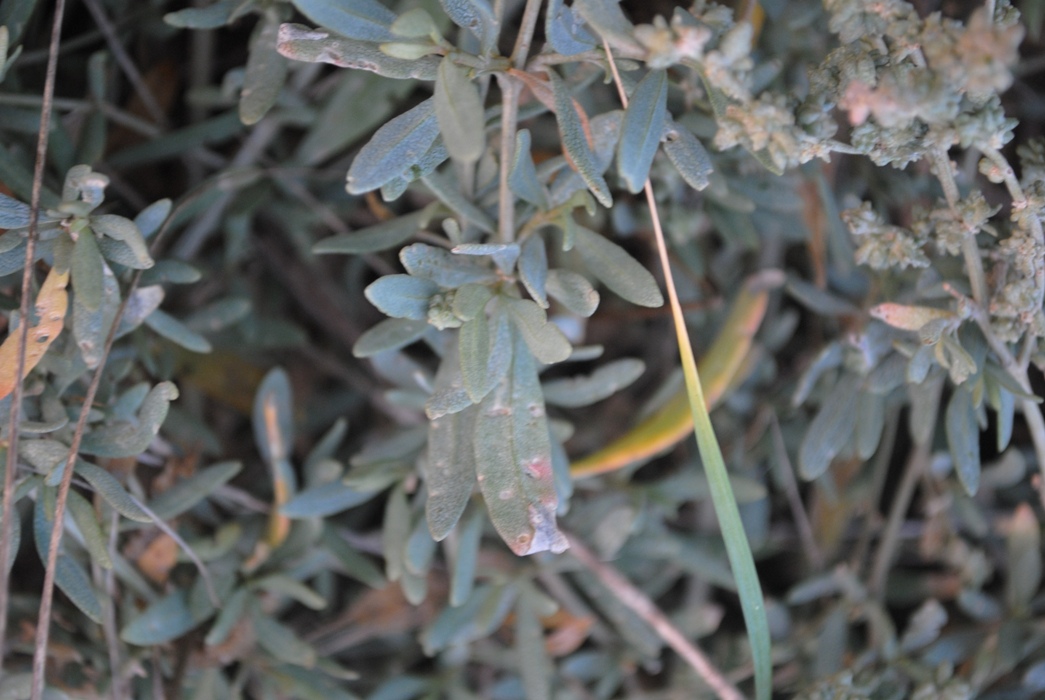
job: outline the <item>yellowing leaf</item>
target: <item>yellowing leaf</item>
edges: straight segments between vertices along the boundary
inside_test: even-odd
[[[62,331],[68,304],[68,295],[66,289],[69,279],[69,271],[59,272],[53,267],[40,289],[35,306],[36,324],[28,329],[24,369],[22,377],[16,379],[20,330],[16,330],[9,335],[0,346],[0,400],[13,391],[16,382],[24,379],[43,357],[53,341]]]
[[[571,464],[571,474],[575,479],[612,471],[663,452],[687,437],[693,430],[693,421],[687,392],[684,386],[666,404],[627,433],[605,447]],[[743,376],[740,371],[751,348],[752,340],[760,325],[768,305],[768,291],[750,282],[741,289],[726,322],[708,352],[699,362],[699,373],[702,379],[705,399],[709,410],[718,404],[734,381]]]

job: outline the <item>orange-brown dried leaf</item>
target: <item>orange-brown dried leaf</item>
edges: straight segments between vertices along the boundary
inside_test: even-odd
[[[178,546],[174,539],[165,533],[161,533],[148,543],[136,560],[137,565],[141,573],[157,584],[164,584],[168,579],[171,571],[177,563]]]
[[[17,370],[19,339],[20,333],[18,328],[6,338],[0,348],[0,400],[12,392],[17,382],[25,378],[44,356],[53,341],[62,331],[68,306],[68,295],[66,289],[69,279],[69,272],[60,272],[52,268],[40,289],[35,305],[37,323],[28,330],[23,377],[16,378]]]

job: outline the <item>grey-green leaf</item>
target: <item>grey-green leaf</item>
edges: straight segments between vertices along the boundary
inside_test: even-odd
[[[157,309],[144,318],[145,325],[161,336],[190,351],[203,354],[211,352],[212,346],[206,338],[192,330],[180,321],[161,310]]]
[[[663,126],[667,112],[666,108],[668,85],[666,69],[650,70],[638,84],[632,93],[623,121],[617,154],[618,168],[627,188],[634,194],[642,190],[646,181],[663,132]]]
[[[589,405],[606,398],[635,381],[643,373],[645,366],[641,360],[630,358],[624,358],[599,367],[590,375],[554,380],[543,385],[544,396],[547,403],[567,407],[580,407]]]
[[[88,229],[81,232],[76,241],[73,251],[71,265],[71,275],[73,288],[76,294],[77,302],[89,311],[97,311],[102,301],[104,283],[103,278],[104,274],[103,269],[104,264],[95,234]]]
[[[420,178],[438,199],[463,219],[473,224],[486,233],[492,233],[496,228],[496,224],[490,216],[467,198],[461,191],[456,182],[452,181],[449,175],[444,175],[436,172],[432,172]]]
[[[548,321],[545,311],[533,301],[527,300],[510,299],[506,301],[515,325],[533,356],[546,365],[560,362],[568,358],[572,349],[569,341],[558,327]]]
[[[358,154],[350,167],[347,178],[347,191],[352,194],[361,194],[376,189],[399,175],[407,168],[421,159],[432,145],[439,133],[439,126],[435,116],[433,99],[429,98],[403,114],[393,119],[380,128]]]
[[[153,603],[124,627],[119,636],[124,642],[141,646],[152,646],[166,643],[183,635],[196,626],[201,620],[195,619],[189,607],[187,593],[183,590],[177,590]]]
[[[484,110],[478,89],[468,77],[464,69],[458,66],[451,57],[447,56],[441,61],[434,88],[434,110],[445,145],[451,157],[462,162],[471,163],[479,159],[485,147],[484,121]]]
[[[111,270],[102,262],[102,292],[98,310],[91,311],[79,303],[79,295],[75,299],[73,307],[73,335],[86,365],[90,368],[96,367],[102,358],[105,341],[115,319],[120,302],[119,285]]]
[[[86,572],[79,563],[66,554],[60,554],[58,558],[55,573],[55,583],[83,613],[96,623],[102,624],[102,611],[101,604]]]
[[[583,317],[590,317],[597,308],[600,300],[599,294],[585,277],[572,271],[563,269],[551,269],[548,273],[545,286],[547,293],[562,304],[570,311]]]
[[[146,450],[158,432],[168,412],[170,402],[178,397],[178,390],[172,382],[161,382],[151,389],[142,404],[137,416],[134,420],[119,420],[93,429],[84,437],[80,451],[85,454],[114,458],[137,456]]]
[[[30,206],[3,194],[0,194],[0,228],[5,229],[17,229],[27,227],[30,221]]]
[[[597,164],[568,88],[554,70],[548,72],[553,92],[556,115],[563,146],[575,169],[601,204],[608,208],[612,206],[612,197],[607,184]]]
[[[325,517],[360,505],[374,498],[378,492],[356,490],[338,481],[332,483],[320,484],[303,490],[295,495],[281,507],[280,512],[290,518],[312,518]]]
[[[812,480],[822,475],[827,469],[831,462],[848,443],[852,435],[856,420],[857,412],[858,380],[850,375],[844,375],[834,386],[807,430],[800,447],[799,458],[799,472],[803,479]]]
[[[148,504],[150,509],[158,517],[164,520],[169,520],[187,511],[209,496],[239,473],[242,468],[241,462],[222,462],[201,470],[192,476],[176,483],[156,497]]]
[[[252,40],[244,76],[244,81],[239,103],[239,119],[246,125],[256,124],[274,105],[283,86],[288,70],[287,59],[276,50],[277,36],[280,22],[276,11],[266,12],[260,29]]]
[[[480,488],[495,527],[507,545],[519,556],[548,550],[563,552],[569,544],[556,526],[555,513],[557,502],[552,473],[550,440],[543,399],[534,359],[516,333],[511,370],[479,406],[474,435],[474,447]]]
[[[390,29],[391,25],[396,20],[396,15],[377,0],[339,0],[335,3],[328,0],[291,0],[294,6],[312,21],[347,38],[371,42],[380,42],[389,41],[395,38]]]
[[[90,216],[90,226],[96,234],[121,242],[128,248],[133,258],[133,263],[126,263],[122,260],[115,260],[123,264],[127,264],[136,269],[147,269],[153,266],[154,262],[149,254],[143,234],[134,221],[118,215],[101,214]],[[104,246],[101,250],[108,255]]]
[[[399,258],[407,272],[412,276],[429,280],[444,288],[456,288],[467,284],[484,283],[488,284],[496,282],[498,278],[495,272],[469,256],[454,255],[444,249],[421,243],[415,243],[400,250]]]
[[[428,325],[427,321],[395,318],[390,318],[382,321],[362,334],[353,347],[353,355],[360,358],[369,357],[380,352],[402,348],[420,339],[427,329]]]
[[[531,136],[528,129],[520,129],[516,135],[515,147],[508,180],[511,191],[520,198],[541,209],[546,209],[548,205],[547,193],[538,178],[536,169],[531,152]]]
[[[979,487],[981,467],[979,439],[979,426],[977,421],[972,392],[964,386],[959,386],[954,390],[945,413],[945,427],[948,444],[960,482],[969,495],[974,495]]]
[[[698,191],[705,189],[709,185],[713,167],[710,157],[705,148],[693,133],[683,126],[668,118],[662,138],[664,151],[685,182]]]
[[[521,253],[518,262],[518,268],[521,280],[532,298],[543,308],[548,309],[546,286],[548,271],[547,253],[544,241],[540,236],[534,234],[526,238],[521,247]]]
[[[75,466],[76,473],[85,479],[97,493],[101,495],[117,512],[131,520],[143,523],[149,523],[153,521],[131,497],[115,477],[108,471],[86,461],[78,459]]]
[[[234,0],[218,0],[214,3],[204,7],[192,7],[168,13],[164,17],[165,22],[173,27],[196,29],[202,30],[219,28],[227,24],[238,3]]]
[[[655,280],[651,274],[622,248],[604,237],[582,226],[577,226],[575,233],[575,248],[580,254],[588,270],[606,286],[624,299],[641,306],[658,307],[663,304],[663,297]]]
[[[383,222],[351,233],[340,234],[321,240],[314,245],[312,251],[317,254],[361,254],[381,251],[395,247],[408,240],[418,232],[429,215],[423,210]]]
[[[412,277],[408,275],[398,274],[383,276],[366,287],[364,294],[370,302],[388,316],[416,320],[426,320],[430,297],[439,291],[438,286],[429,280]]]
[[[479,40],[484,52],[489,53],[493,50],[497,41],[498,26],[490,5],[484,0],[439,0],[442,7],[451,20],[460,27],[472,31]]]
[[[277,48],[281,55],[293,60],[308,62],[322,62],[348,68],[369,71],[388,78],[404,79],[435,80],[440,59],[434,57],[426,57],[415,60],[406,60],[393,57],[382,52],[377,44],[343,37],[297,24],[282,24],[279,30]]]

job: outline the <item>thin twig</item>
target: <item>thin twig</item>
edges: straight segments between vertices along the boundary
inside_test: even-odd
[[[776,412],[771,410],[770,415],[771,430],[774,450],[780,461],[780,476],[789,505],[803,548],[808,563],[817,571],[822,570],[825,562],[823,554],[816,542],[808,515],[800,496],[795,478],[792,464],[789,458],[777,417]]]
[[[884,596],[886,579],[899,542],[902,525],[919,480],[928,466],[930,455],[930,446],[928,442],[916,445],[909,456],[899,488],[893,497],[886,526],[877,549],[869,581],[868,588],[871,594],[879,599]]]
[[[621,603],[641,617],[707,684],[722,700],[743,700],[743,695],[708,658],[702,651],[689,641],[648,596],[636,587],[613,567],[600,561],[581,539],[567,532],[570,548],[569,553],[596,576],[614,595]]]
[[[41,111],[30,205],[30,217],[22,281],[19,318],[20,322],[15,376],[10,409],[6,467],[4,479],[0,528],[0,668],[4,659],[10,581],[7,565],[11,544],[14,509],[13,491],[17,464],[20,413],[23,393],[22,388],[26,365],[27,340],[30,323],[30,298],[38,232],[38,221],[43,185],[52,110],[50,102],[54,94],[58,53],[65,0],[56,0],[50,45],[50,54],[46,70],[43,105]]]
[[[102,626],[108,652],[110,669],[110,694],[113,700],[123,700],[130,698],[130,694],[127,680],[122,672],[121,650],[116,621],[116,599],[117,593],[115,573],[114,568],[109,568],[101,576],[106,596],[103,606]],[[116,553],[119,530],[119,514],[115,511],[111,512],[108,548],[111,556]]]
[[[122,70],[134,88],[143,105],[155,122],[162,125],[166,123],[166,118],[163,111],[151,90],[144,80],[140,72],[120,42],[113,24],[109,19],[98,0],[84,0],[88,10],[100,30],[104,36],[111,52]]]

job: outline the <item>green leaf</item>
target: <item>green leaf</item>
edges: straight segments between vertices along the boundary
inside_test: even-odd
[[[57,561],[55,573],[55,582],[59,589],[75,604],[77,608],[93,621],[102,625],[102,608],[96,592],[84,568],[76,561],[66,554],[59,554]]]
[[[325,598],[315,591],[289,575],[276,573],[268,575],[254,581],[249,585],[253,589],[263,590],[268,593],[288,597],[313,610],[321,610],[327,607],[327,602]]]
[[[420,639],[425,653],[433,656],[442,649],[479,639],[495,631],[503,622],[507,616],[515,599],[515,587],[502,585],[484,585],[477,588],[459,607],[445,606],[436,618],[421,635]]]
[[[199,269],[183,261],[170,259],[158,260],[153,267],[143,272],[139,288],[166,283],[175,284],[190,284],[199,281],[203,275]]]
[[[427,57],[412,61],[393,57],[382,52],[377,44],[343,37],[297,24],[282,24],[279,29],[277,48],[280,54],[292,60],[307,62],[322,62],[353,69],[369,71],[387,78],[404,79],[434,80],[438,72],[439,58]]]
[[[657,307],[663,305],[663,297],[655,280],[651,274],[622,248],[604,237],[582,226],[576,226],[575,247],[590,272],[610,289],[623,298],[640,306]]]
[[[597,308],[600,300],[599,294],[585,277],[572,271],[563,269],[551,269],[548,273],[545,286],[547,293],[562,304],[570,311],[582,317],[590,317]]]
[[[583,128],[569,91],[565,84],[554,70],[549,70],[548,74],[553,92],[557,123],[564,148],[575,169],[601,204],[608,208],[612,206],[612,197],[608,186],[599,169]]]
[[[83,439],[80,451],[84,454],[113,458],[135,457],[144,452],[155,437],[167,415],[170,402],[178,397],[178,390],[172,382],[162,382],[152,388],[144,400],[136,418],[132,420],[117,420],[91,430]]]
[[[294,6],[310,20],[347,38],[371,42],[385,42],[394,38],[390,28],[397,16],[377,0],[339,0],[335,3],[328,0],[291,0]]]
[[[531,135],[528,129],[520,129],[516,134],[515,146],[508,180],[511,191],[517,196],[542,210],[547,209],[549,205],[547,193],[538,179],[536,168],[531,153]]]
[[[641,360],[625,358],[601,366],[590,375],[550,381],[542,386],[546,403],[572,408],[587,406],[604,399],[632,383],[643,373],[645,366]]]
[[[73,306],[73,335],[79,348],[84,362],[88,368],[96,368],[102,359],[105,342],[116,316],[120,302],[119,284],[110,268],[102,261],[102,290],[98,308],[92,311],[81,304],[81,297],[78,290]],[[94,237],[84,233],[81,237]]]
[[[571,7],[566,6],[563,0],[550,0],[546,11],[545,22],[545,33],[551,46],[558,53],[569,56],[593,49],[599,43],[585,28],[584,23]]]
[[[149,254],[143,234],[133,221],[122,216],[102,214],[90,216],[90,227],[96,234],[124,244],[133,258],[131,263],[111,258],[115,261],[136,269],[147,269],[153,266],[154,262]],[[110,252],[116,251],[120,247],[104,246],[105,240],[99,242],[106,257],[110,257]]]
[[[570,342],[554,323],[549,322],[545,311],[532,300],[506,299],[505,303],[516,327],[534,357],[546,365],[560,362],[568,358],[572,350]]]
[[[975,495],[979,486],[981,470],[979,428],[971,390],[965,386],[959,386],[953,392],[945,413],[945,427],[948,444],[957,474],[964,489],[970,496]]]
[[[439,291],[438,286],[431,281],[401,274],[383,276],[367,286],[364,291],[365,296],[371,303],[385,314],[394,318],[402,318],[420,321],[427,319],[430,297]]]
[[[83,538],[85,547],[93,563],[105,569],[112,569],[112,563],[108,551],[108,538],[102,530],[93,507],[84,497],[74,490],[70,490],[67,500],[67,508]]]
[[[521,338],[516,334],[510,371],[479,406],[475,427],[474,444],[478,481],[493,524],[507,545],[519,556],[549,550],[555,552],[564,551],[569,544],[556,525],[555,511],[557,504],[552,472],[550,440],[544,405],[535,362]]]
[[[518,266],[520,278],[532,298],[543,308],[548,309],[546,286],[548,268],[547,253],[543,239],[536,235],[530,235],[522,244]]]
[[[427,522],[433,539],[440,542],[451,532],[464,511],[473,491],[476,479],[476,467],[470,437],[474,429],[476,414],[474,407],[469,407],[459,412],[442,415],[431,420],[429,424],[427,450],[423,465],[423,471],[428,494],[425,506]],[[451,342],[435,379],[436,392],[448,390],[460,375],[455,350]],[[468,323],[476,324],[477,319]]]
[[[207,646],[221,645],[227,640],[233,629],[243,616],[250,596],[246,588],[237,588],[229,597],[224,600],[216,618],[204,641]]]
[[[183,590],[176,590],[170,594],[149,605],[143,612],[129,622],[120,632],[120,637],[124,642],[140,646],[152,646],[167,643],[183,635],[191,630],[201,621],[194,617],[188,604],[187,593]]]
[[[666,69],[650,70],[633,90],[623,121],[617,154],[619,172],[628,190],[636,194],[643,189],[660,141],[667,112],[666,108],[668,85]]]
[[[28,226],[30,222],[30,207],[27,205],[4,194],[0,194],[0,229],[20,229]]]
[[[97,239],[89,229],[81,231],[74,246],[71,264],[72,285],[75,292],[77,302],[89,311],[97,311],[101,305],[103,293],[103,271],[104,263],[99,249]]]
[[[492,233],[496,228],[496,224],[490,216],[467,198],[449,175],[443,175],[436,172],[432,172],[420,178],[439,200],[459,216],[487,233]]]
[[[353,356],[360,358],[369,357],[381,352],[400,349],[420,339],[429,327],[427,321],[391,318],[382,321],[362,334],[353,347]]]
[[[528,583],[521,588],[516,604],[515,653],[527,700],[552,700],[552,684],[555,674],[546,650],[542,624],[538,612],[539,608],[538,595],[532,584]]]
[[[375,189],[398,176],[424,156],[439,134],[439,126],[435,116],[433,99],[429,98],[408,111],[389,121],[376,132],[355,158],[347,175],[347,189],[350,194],[362,194]]]
[[[401,579],[404,573],[403,564],[403,553],[412,528],[411,514],[404,487],[401,482],[391,492],[386,503],[381,533],[382,546],[385,558],[385,574],[389,581],[397,581]]]
[[[488,394],[507,371],[511,361],[512,346],[510,325],[506,314],[498,308],[489,320],[481,313],[475,319],[462,325],[459,338],[459,351],[463,387],[472,401],[477,403]]]
[[[91,463],[78,459],[75,467],[76,473],[89,483],[91,487],[111,505],[113,509],[128,519],[142,523],[152,523],[152,518],[146,514],[111,473]]]
[[[377,496],[377,492],[356,490],[338,481],[333,483],[321,484],[300,491],[280,508],[281,513],[290,518],[314,518],[325,517],[361,505]]]
[[[881,393],[870,390],[865,390],[860,392],[857,405],[857,418],[855,428],[857,454],[860,458],[865,460],[870,458],[878,448],[885,422],[886,406],[885,396]]]
[[[271,465],[289,458],[294,439],[293,428],[293,410],[292,395],[289,377],[283,369],[277,367],[268,372],[257,389],[252,414],[252,422],[256,445],[266,463]]]
[[[464,69],[457,66],[452,58],[448,56],[441,61],[434,88],[434,110],[445,145],[451,157],[466,164],[477,161],[485,148],[485,124],[483,104],[478,90],[468,77]]]
[[[699,192],[704,189],[710,184],[710,177],[714,170],[710,157],[705,148],[693,133],[668,117],[662,137],[664,151],[685,182]]]
[[[455,292],[452,308],[455,315],[464,321],[469,321],[485,313],[485,309],[493,294],[488,286],[477,284],[467,284],[462,286]]]
[[[384,222],[350,233],[336,235],[322,240],[314,245],[312,251],[317,254],[361,254],[381,251],[398,246],[413,237],[421,228],[429,217],[427,211],[423,210]]]
[[[471,596],[475,580],[476,568],[481,540],[484,519],[481,509],[472,507],[462,519],[463,523],[458,532],[457,546],[447,553],[447,558],[451,572],[450,593],[449,601],[451,606],[460,606]]]
[[[419,577],[427,577],[436,548],[436,543],[430,534],[424,518],[418,518],[405,544],[403,560],[405,568],[405,573]]]
[[[806,431],[799,451],[799,471],[802,478],[808,480],[817,478],[826,472],[831,462],[849,442],[854,429],[857,415],[858,379],[850,375],[844,375],[834,386]]]
[[[218,0],[212,4],[204,7],[194,7],[168,13],[164,17],[164,21],[168,24],[175,27],[201,30],[214,29],[224,26],[228,23],[233,12],[238,4],[236,0]]]
[[[274,105],[283,86],[288,70],[287,60],[276,49],[280,20],[277,11],[271,10],[264,13],[260,28],[252,40],[244,75],[244,80],[239,103],[239,119],[246,125],[252,125],[258,122]]]
[[[604,39],[614,47],[626,48],[641,51],[645,51],[634,38],[635,27],[625,16],[619,5],[619,0],[576,0],[573,4],[574,12],[578,14]]]
[[[498,281],[497,274],[488,267],[478,263],[469,256],[454,255],[446,250],[422,243],[415,243],[402,249],[399,254],[400,260],[407,272],[414,277],[430,280],[441,287],[452,289],[468,284],[492,284]]]
[[[219,488],[236,476],[242,470],[242,463],[234,461],[230,461],[217,464],[199,471],[192,476],[176,483],[153,499],[148,505],[150,510],[160,519],[169,520],[186,512],[203,500],[211,496]]]
[[[440,0],[441,6],[454,23],[463,28],[469,30],[479,39],[484,53],[489,54],[494,50],[497,42],[499,27],[489,4],[484,0]]]

